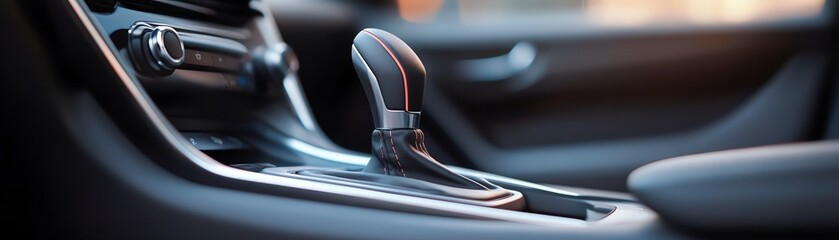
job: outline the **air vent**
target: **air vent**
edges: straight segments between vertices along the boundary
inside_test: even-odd
[[[237,26],[244,24],[254,16],[259,15],[259,12],[250,8],[250,0],[120,0],[121,6],[142,11],[151,12],[180,17]]]

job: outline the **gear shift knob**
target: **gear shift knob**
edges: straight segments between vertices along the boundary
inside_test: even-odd
[[[375,127],[379,129],[414,129],[418,128],[423,101],[423,96],[426,73],[423,64],[411,48],[399,38],[383,30],[368,28],[363,30],[354,38],[352,49],[352,60],[368,99],[373,115]]]

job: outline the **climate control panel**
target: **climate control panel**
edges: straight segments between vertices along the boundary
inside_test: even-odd
[[[148,88],[153,89],[197,91],[205,90],[247,92],[262,94],[277,93],[270,88],[280,87],[283,79],[297,70],[298,66],[296,55],[287,45],[281,42],[263,46],[249,47],[242,43],[248,39],[237,38],[235,33],[207,32],[185,26],[181,26],[150,22],[136,22],[127,31],[127,53],[139,77]]]

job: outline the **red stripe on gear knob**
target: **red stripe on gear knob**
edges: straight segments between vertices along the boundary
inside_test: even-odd
[[[409,111],[408,88],[406,76],[405,72],[401,64],[390,49],[387,47],[383,41],[372,33],[366,30],[361,31],[365,33],[373,38],[383,47],[393,60],[396,64],[400,71],[402,76],[404,93],[405,111],[407,112]]]

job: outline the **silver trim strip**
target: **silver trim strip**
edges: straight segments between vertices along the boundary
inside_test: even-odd
[[[316,131],[317,126],[313,117],[309,111],[309,108],[299,83],[299,79],[297,78],[296,73],[288,73],[283,80],[283,85],[284,89],[293,109],[304,128],[310,131]]]
[[[175,129],[153,103],[142,88],[122,66],[114,53],[113,46],[106,42],[99,31],[100,27],[93,22],[86,13],[87,9],[81,6],[78,0],[67,0],[83,26],[110,65],[115,73],[142,110],[167,141],[195,164],[209,172],[221,176],[241,180],[339,195],[387,202],[445,212],[455,213],[480,218],[501,220],[550,226],[565,226],[584,227],[591,224],[581,220],[490,208],[394,194],[337,185],[290,178],[252,172],[229,167],[216,161],[191,145],[186,139],[179,135]],[[270,16],[267,10],[266,15]]]
[[[292,108],[303,127],[309,131],[316,132],[318,127],[311,113],[303,91],[296,73],[299,68],[299,63],[297,58],[292,49],[286,43],[280,42],[265,42],[272,46],[262,49],[262,59],[266,76],[271,79],[275,79],[282,78],[282,84],[285,91]]]
[[[288,73],[286,77],[283,80],[284,89],[293,109],[304,128],[312,132],[317,132],[319,127],[316,123],[308,105],[304,92],[300,86],[299,80],[296,76],[296,73]],[[286,44],[281,41],[277,28],[274,24],[270,9],[261,2],[257,1],[251,1],[251,7],[257,9],[261,9],[264,15],[256,25],[259,29],[259,31],[264,39],[266,45],[273,44]],[[290,76],[295,76],[292,78],[288,77]]]
[[[321,159],[336,162],[348,164],[361,166],[365,166],[369,162],[370,158],[369,156],[356,155],[338,152],[325,149],[300,141],[296,139],[289,139],[285,142],[287,146],[304,154]]]
[[[495,189],[491,191],[503,191],[508,193],[508,195],[500,198],[488,200],[480,200],[449,196],[429,194],[419,191],[413,191],[396,188],[387,188],[371,184],[366,184],[345,180],[337,180],[328,178],[303,175],[294,173],[303,170],[333,170],[335,169],[308,167],[287,167],[267,168],[262,171],[263,173],[294,178],[297,178],[330,183],[338,185],[342,185],[355,187],[409,196],[415,196],[424,198],[435,199],[452,202],[463,203],[473,205],[488,207],[498,206],[499,207],[523,200],[523,194],[517,191],[505,189]],[[461,191],[483,194],[486,190],[458,189]],[[451,187],[442,185],[438,185],[439,188],[455,189],[455,187]],[[516,207],[514,206],[506,206],[509,207]]]
[[[476,177],[490,180],[492,182],[498,182],[526,187],[562,195],[574,197],[579,197],[580,194],[573,192],[569,191],[546,186],[538,184],[516,179],[470,169],[462,168],[454,166],[446,166],[453,171],[461,174]]]

